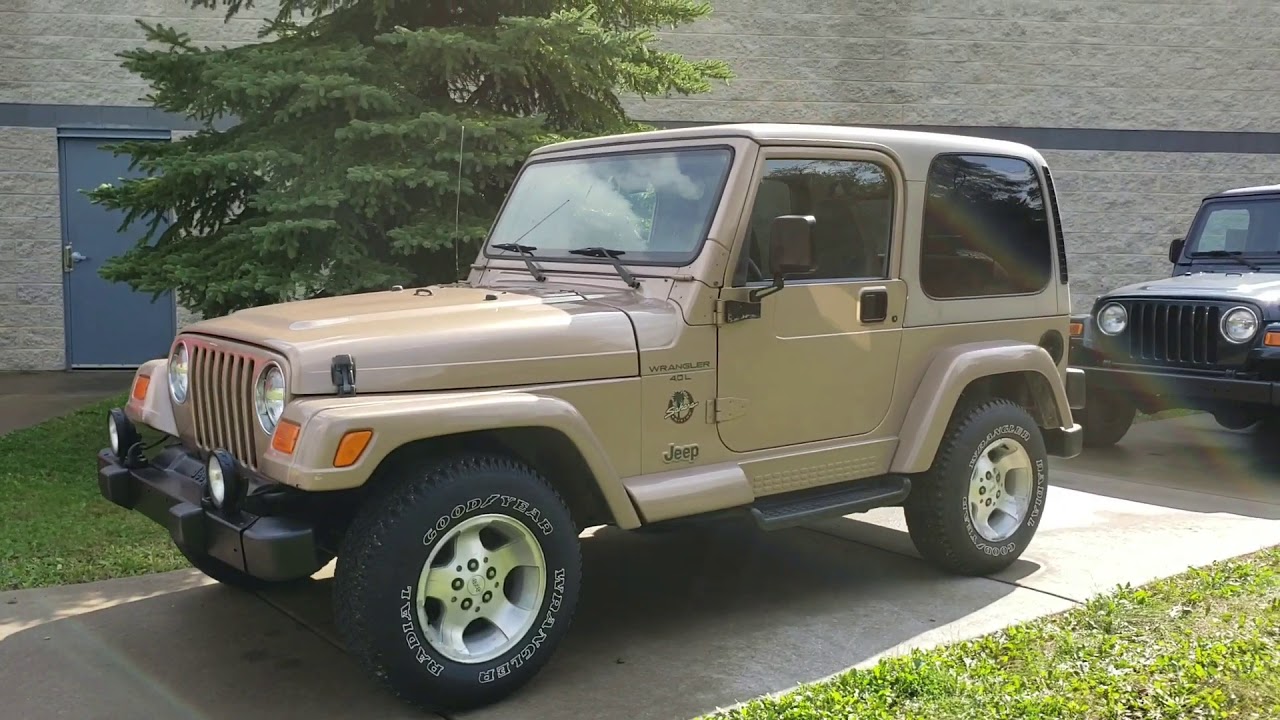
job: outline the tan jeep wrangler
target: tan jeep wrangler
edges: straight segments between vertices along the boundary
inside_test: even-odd
[[[160,522],[193,565],[222,583],[249,588],[309,577],[336,556],[334,614],[350,654],[394,693],[428,709],[457,709],[496,701],[530,680],[570,627],[581,584],[579,534],[590,525],[636,529],[665,521],[730,512],[749,513],[765,531],[900,504],[919,553],[947,572],[984,575],[1008,566],[1026,549],[1044,513],[1049,456],[1074,457],[1082,442],[1072,415],[1084,385],[1065,367],[1070,303],[1065,255],[1051,179],[1042,156],[1021,144],[935,134],[818,126],[746,124],[670,130],[569,142],[538,149],[525,164],[465,282],[257,307],[187,327],[169,355],[139,369],[128,405],[110,413],[110,444],[98,457],[101,494]],[[140,442],[139,424],[158,430],[174,441],[156,453]]]

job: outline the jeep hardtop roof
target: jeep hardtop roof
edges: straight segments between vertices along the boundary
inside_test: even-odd
[[[1207,196],[1203,201],[1225,198],[1252,196],[1280,195],[1280,184],[1275,185],[1255,186],[1231,189]]]
[[[629,144],[708,139],[747,138],[762,145],[849,144],[888,150],[900,158],[905,168],[908,180],[924,180],[934,156],[941,152],[1012,156],[1024,159],[1039,167],[1046,164],[1044,158],[1032,147],[1019,143],[972,136],[930,132],[856,126],[786,123],[738,123],[705,125],[565,141],[544,146],[534,151],[532,157]]]

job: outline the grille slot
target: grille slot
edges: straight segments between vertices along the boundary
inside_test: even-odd
[[[202,449],[209,450],[220,448],[226,449],[243,465],[256,469],[256,434],[254,430],[253,389],[257,360],[247,355],[211,348],[198,344],[190,344],[190,375],[196,440]]]
[[[1132,360],[1144,363],[1212,367],[1219,363],[1217,333],[1222,310],[1217,306],[1199,303],[1183,303],[1164,301],[1130,301],[1129,306],[1128,353]]]

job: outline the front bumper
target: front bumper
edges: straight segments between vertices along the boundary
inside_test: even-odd
[[[308,577],[324,565],[317,543],[314,527],[306,520],[284,516],[260,516],[241,511],[226,518],[207,502],[204,490],[205,465],[177,446],[167,449],[145,465],[128,469],[108,448],[98,453],[98,485],[103,497],[121,507],[140,512],[168,530],[175,544],[189,554],[214,558],[253,577],[269,581],[283,581]]]
[[[1262,380],[1249,380],[1220,375],[1197,375],[1188,373],[1151,371],[1122,368],[1085,367],[1087,392],[1102,390],[1138,397],[1157,398],[1170,405],[1207,409],[1217,406],[1244,405],[1259,407],[1280,407],[1280,383]]]

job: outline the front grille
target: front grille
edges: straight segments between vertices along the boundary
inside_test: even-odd
[[[255,371],[260,360],[249,355],[210,347],[192,342],[189,346],[190,358],[190,377],[196,442],[202,449],[209,450],[220,448],[227,450],[244,465],[256,469],[256,444],[254,394]]]
[[[1131,360],[1143,363],[1177,365],[1208,368],[1219,364],[1219,325],[1222,309],[1213,304],[1138,300],[1129,302],[1128,352]]]

